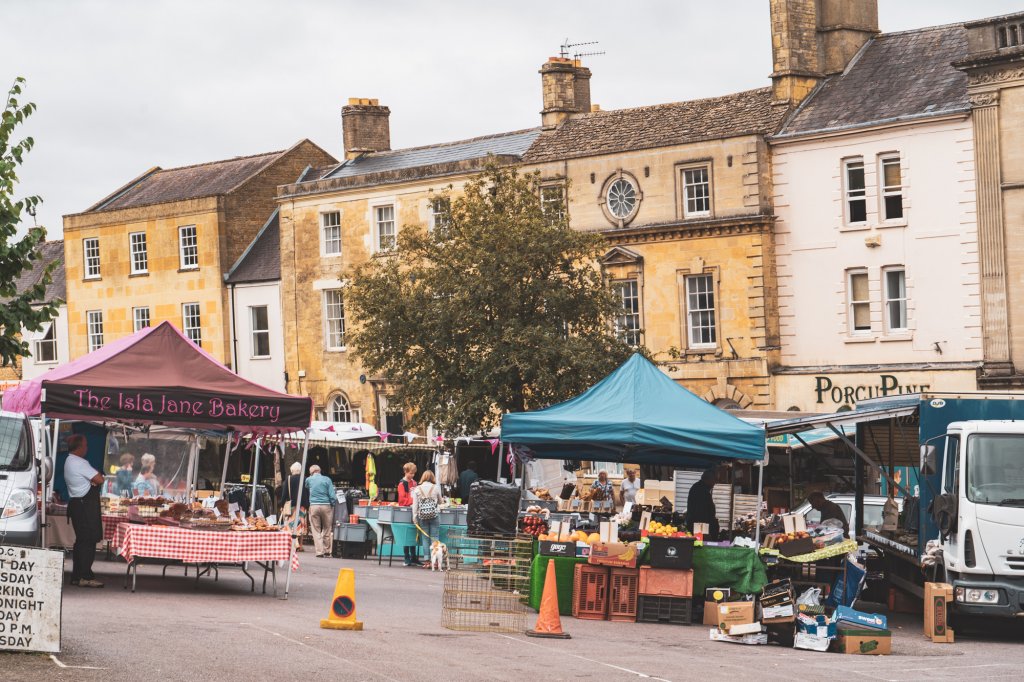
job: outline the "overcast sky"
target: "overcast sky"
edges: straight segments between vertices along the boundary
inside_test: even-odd
[[[699,98],[768,85],[771,61],[767,0],[516,1],[444,0],[435,1],[249,0],[245,2],[0,0],[0,83],[6,87],[18,74],[27,78],[27,96],[39,109],[22,131],[35,137],[37,143],[22,171],[19,193],[38,193],[45,200],[36,219],[57,239],[62,232],[62,214],[79,212],[151,166],[171,167],[281,149],[307,136],[335,156],[343,154],[339,107],[350,97],[374,97],[391,108],[392,148],[415,146],[540,125],[540,67],[565,39],[601,42],[580,50],[606,52],[584,60],[593,71],[592,100],[607,109]],[[1023,0],[879,0],[882,31],[902,30],[1024,10]]]

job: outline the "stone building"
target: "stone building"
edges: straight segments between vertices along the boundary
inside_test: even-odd
[[[981,388],[1024,388],[1024,12],[965,23],[966,49],[954,64],[966,75],[966,87],[972,112],[977,190],[977,220],[984,347],[984,365],[979,380]]]
[[[967,30],[960,24],[901,32],[871,35],[843,72],[824,77],[771,139],[774,175],[781,353],[774,380],[777,408],[830,411],[845,409],[866,398],[923,390],[975,391],[983,344],[975,189],[975,159],[985,156],[975,145],[966,77],[951,65],[967,53]]]
[[[306,139],[287,150],[172,169],[153,168],[110,194],[82,213],[64,216],[70,352],[71,360],[146,326],[169,320],[221,362],[230,362],[228,300],[223,278],[275,210],[275,187],[296,180],[308,166],[332,164],[334,158]]]
[[[32,379],[69,360],[67,313],[66,302],[59,305],[57,316],[37,331],[22,329],[21,336],[29,345],[29,355],[20,359],[16,364],[0,368],[0,383],[13,385],[23,380]],[[49,303],[57,300],[66,301],[66,293],[64,258],[64,243],[60,240],[42,242],[38,248],[38,258],[30,268],[21,273],[15,283],[16,290],[19,294],[41,282],[46,268],[55,263],[50,284],[46,286],[42,303]]]

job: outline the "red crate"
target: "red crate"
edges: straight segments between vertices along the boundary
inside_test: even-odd
[[[637,569],[618,568],[610,568],[609,573],[609,588],[608,620],[619,621],[635,622],[637,615],[637,603],[639,580],[639,574]]]
[[[659,596],[688,598],[692,597],[693,583],[693,571],[654,568],[649,566],[640,567],[639,582],[639,594],[647,596]]]
[[[581,619],[602,620],[606,619],[608,607],[608,583],[609,579],[608,568],[583,564],[579,564],[575,566],[573,591],[572,612],[573,617]]]

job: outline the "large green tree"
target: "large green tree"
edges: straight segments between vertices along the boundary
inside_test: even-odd
[[[31,268],[38,257],[37,247],[45,238],[45,229],[31,226],[21,238],[17,237],[23,213],[32,213],[41,200],[38,196],[28,196],[15,200],[15,188],[18,181],[17,170],[35,143],[30,136],[16,142],[12,141],[16,128],[23,123],[35,109],[34,103],[21,104],[17,99],[21,96],[24,79],[17,78],[9,91],[0,122],[0,301],[0,360],[3,365],[13,364],[19,356],[28,356],[29,346],[21,337],[22,328],[37,331],[57,315],[57,300],[40,305],[45,294],[45,286],[50,283],[53,264],[47,269],[40,281],[21,292],[17,292],[17,281],[24,271]]]
[[[345,333],[367,371],[395,383],[391,404],[411,410],[418,425],[431,424],[448,434],[479,433],[495,425],[503,412],[540,408],[574,396],[603,377],[634,350],[616,336],[612,323],[621,306],[607,288],[595,263],[604,248],[602,236],[570,230],[562,201],[540,203],[539,176],[492,164],[458,191],[445,190],[435,197],[435,226],[402,226],[394,253],[375,257],[350,272],[345,300],[353,325]]]

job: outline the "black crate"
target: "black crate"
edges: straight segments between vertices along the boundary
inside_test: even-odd
[[[346,542],[334,541],[332,549],[332,553],[335,558],[358,559],[365,559],[370,550],[370,542]]]
[[[692,621],[692,599],[688,598],[647,596],[639,595],[637,605],[637,622],[648,623],[666,623],[684,625],[689,625]]]
[[[650,545],[649,549],[650,563],[651,567],[683,570],[691,570],[693,561],[694,538],[670,538],[654,536],[650,538]]]

